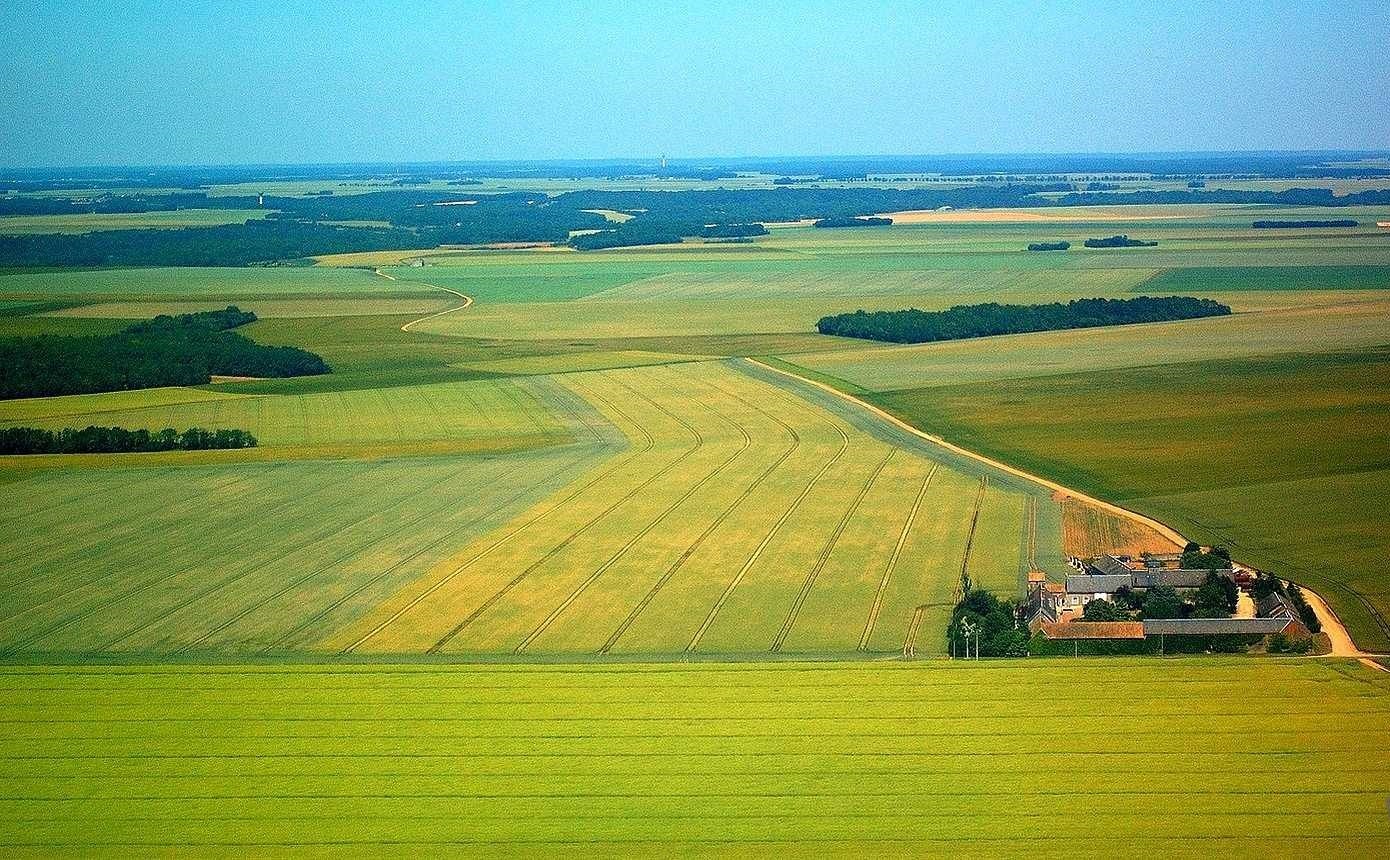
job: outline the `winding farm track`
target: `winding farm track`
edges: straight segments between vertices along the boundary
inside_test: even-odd
[[[427,321],[468,308],[474,303],[474,298],[453,289],[423,282],[414,282],[451,294],[462,300],[461,304],[444,310],[432,313],[410,321],[402,325],[400,330],[404,332],[410,332],[414,326]],[[374,269],[374,274],[394,282],[399,282],[398,278],[384,272],[379,267]]]
[[[824,383],[751,358],[742,359],[763,369],[816,388],[857,406],[903,431],[954,453],[1046,488],[1061,495],[1079,500],[1151,529],[1182,547],[1189,541],[1173,528],[1157,520],[1115,504],[1094,497],[953,444],[943,438],[923,431],[876,406]],[[1331,656],[1367,659],[1375,655],[1359,650],[1341,621],[1322,597],[1301,586],[1331,643]]]

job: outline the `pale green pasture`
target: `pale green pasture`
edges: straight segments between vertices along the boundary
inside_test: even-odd
[[[459,303],[455,297],[436,292],[395,298],[343,298],[341,294],[320,298],[253,298],[248,306],[261,319],[395,315],[422,315],[446,309]],[[227,306],[227,301],[124,301],[89,304],[48,312],[44,316],[83,318],[146,319],[162,314],[174,315],[221,309]]]
[[[271,210],[255,209],[242,210],[230,209],[183,209],[170,211],[155,211],[139,213],[94,213],[14,216],[0,217],[0,235],[56,234],[80,234],[103,230],[166,229],[188,227],[203,227],[242,223],[265,218]]]
[[[1297,307],[1178,322],[1036,333],[903,346],[886,345],[789,356],[791,362],[878,391],[1179,362],[1228,357],[1368,347],[1390,342],[1390,301],[1368,301]]]
[[[347,293],[428,292],[428,287],[413,284],[393,283],[364,270],[311,267],[170,268],[132,269],[81,269],[0,274],[0,294],[60,298],[77,298],[96,296],[142,299],[150,296],[229,299],[241,299],[288,294],[325,293]]]
[[[236,428],[250,431],[264,447],[294,446],[300,447],[466,440],[493,440],[531,437],[535,441],[563,439],[568,432],[564,417],[545,403],[554,387],[541,379],[522,384],[506,381],[486,380],[293,395],[230,395],[186,389],[155,389],[159,394],[128,392],[0,402],[0,423],[56,428],[94,424],[156,430],[168,427]],[[139,405],[149,398],[156,405]]]

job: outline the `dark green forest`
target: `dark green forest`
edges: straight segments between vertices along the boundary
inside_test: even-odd
[[[114,334],[102,336],[41,336],[0,340],[0,399],[74,394],[180,385],[209,384],[213,375],[264,377],[285,377],[325,374],[331,370],[321,357],[298,348],[261,345],[230,329],[255,320],[255,314],[230,307],[224,310],[174,316],[161,316],[134,324]]]
[[[992,303],[956,306],[944,311],[929,312],[916,309],[868,312],[862,310],[820,318],[816,329],[822,334],[900,343],[919,343],[1007,334],[1189,319],[1230,314],[1231,308],[1214,300],[1189,297],[1141,297],[1131,299],[1080,299],[1062,303],[1015,305]]]

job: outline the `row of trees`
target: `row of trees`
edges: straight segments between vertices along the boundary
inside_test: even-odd
[[[1117,248],[1140,247],[1154,247],[1158,245],[1158,241],[1144,241],[1131,238],[1122,234],[1105,238],[1088,238],[1083,243],[1086,248]]]
[[[238,429],[222,429],[210,430],[194,427],[181,431],[170,428],[157,431],[111,427],[89,426],[83,429],[67,428],[56,431],[27,427],[0,428],[0,455],[151,452],[177,450],[239,449],[254,447],[259,443],[251,433]]]
[[[1070,242],[1066,241],[1057,241],[1055,242],[1046,242],[1030,243],[1027,247],[1027,251],[1064,251],[1070,248]]]
[[[1143,297],[1131,299],[1079,299],[1068,302],[1033,305],[1009,305],[994,303],[955,306],[945,311],[930,312],[913,309],[898,311],[856,312],[823,317],[817,323],[817,330],[822,334],[901,343],[917,343],[1005,334],[1189,319],[1231,314],[1230,307],[1212,300],[1189,297]]]
[[[164,316],[132,325],[117,333],[105,336],[43,336],[0,340],[0,399],[87,393],[177,385],[207,384],[213,375],[269,377],[316,375],[331,372],[329,367],[320,356],[298,348],[260,345],[229,328],[254,320],[255,315],[230,306],[224,310],[172,317]]]
[[[891,218],[883,217],[829,217],[816,220],[812,226],[819,228],[834,228],[880,226],[890,226],[893,222]]]

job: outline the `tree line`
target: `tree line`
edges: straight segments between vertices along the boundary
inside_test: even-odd
[[[65,428],[57,431],[28,427],[0,427],[0,455],[152,452],[178,450],[238,449],[256,447],[257,439],[247,431],[239,429],[224,429],[208,430],[194,426],[182,431],[171,428],[155,431],[114,427],[89,426],[83,429]]]
[[[285,377],[324,374],[331,370],[320,356],[298,348],[261,345],[230,329],[254,320],[256,315],[229,305],[225,310],[156,318],[134,324],[114,334],[102,336],[39,336],[0,340],[0,399],[61,395],[209,383],[213,375],[265,377]]]
[[[1031,243],[1027,245],[1027,251],[1067,251],[1070,247],[1070,242],[1066,241],[1057,241],[1055,242],[1043,242]]]
[[[1212,300],[1189,297],[1141,297],[1130,299],[1078,299],[1063,303],[1016,305],[993,303],[955,306],[947,310],[932,312],[915,309],[868,312],[863,310],[824,317],[817,322],[817,331],[822,334],[900,343],[918,343],[1006,334],[1191,319],[1231,314],[1230,307]]]
[[[1158,241],[1147,241],[1132,239],[1126,235],[1121,234],[1105,238],[1088,238],[1083,243],[1086,248],[1117,248],[1140,247],[1154,247],[1158,245]]]

